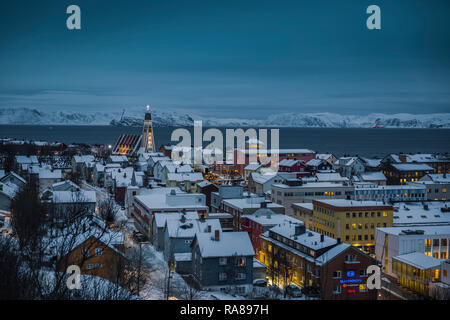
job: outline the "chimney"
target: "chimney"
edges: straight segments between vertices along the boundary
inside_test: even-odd
[[[404,154],[399,154],[399,158],[401,162],[402,163],[406,163],[406,155]]]
[[[214,239],[215,241],[219,241],[220,239],[220,232],[219,230],[215,230]]]
[[[324,236],[322,233],[320,236],[320,242],[324,242]]]
[[[337,244],[340,244],[341,242],[341,238],[337,238]]]
[[[175,189],[171,189],[170,194],[171,195],[176,195],[176,193]]]
[[[260,203],[260,208],[267,208],[267,203],[268,202],[264,201]]]
[[[211,233],[211,225],[208,225],[207,230],[208,233]]]

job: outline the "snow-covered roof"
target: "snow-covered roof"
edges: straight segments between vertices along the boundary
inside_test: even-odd
[[[203,181],[199,182],[198,181],[197,186],[200,186],[198,187],[203,188],[207,186],[212,185],[212,183],[210,181],[206,180]]]
[[[322,264],[326,264],[327,263],[339,255],[346,250],[351,247],[351,245],[346,243],[339,243],[339,244],[328,250],[324,253],[318,257],[317,256],[316,261]]]
[[[76,192],[68,191],[53,191],[53,202],[56,203],[95,203],[96,201],[96,196],[95,191],[89,191],[81,190]]]
[[[39,171],[39,179],[61,179],[62,177],[62,171],[58,169],[59,170],[54,170],[42,169],[40,170]]]
[[[300,163],[300,160],[290,159],[284,159],[280,161],[278,165],[280,166],[291,167],[295,165]]]
[[[219,231],[219,241],[214,240],[214,235],[215,231],[213,229],[212,233],[198,233],[196,236],[201,255],[203,258],[222,257],[229,257],[234,255],[239,256],[254,256],[254,250],[247,232],[225,232]]]
[[[377,159],[361,158],[365,166],[368,167],[374,168],[379,167],[381,163],[381,159]]]
[[[224,205],[226,205],[234,208],[238,210],[240,210],[252,208],[260,208],[261,204],[261,202],[265,202],[267,200],[263,197],[244,197],[246,198],[236,199],[225,199],[222,201]],[[269,208],[284,208],[283,206],[275,203],[268,203],[267,206]]]
[[[253,171],[258,169],[262,166],[261,165],[260,163],[250,163],[243,169],[246,170]]]
[[[116,163],[124,162],[128,162],[128,157],[124,155],[110,155],[110,157],[109,158],[111,162]]]
[[[259,224],[263,226],[274,226],[280,224],[281,224],[285,221],[290,221],[294,223],[298,222],[299,220],[289,216],[282,214],[278,214],[269,209],[263,209],[263,208],[258,210],[254,213],[241,216],[241,218],[246,218]],[[264,212],[260,211],[262,210],[267,210]]]
[[[316,154],[316,159],[324,160],[328,160],[331,156],[332,157],[334,156],[331,154]]]
[[[313,210],[313,206],[312,202],[308,202],[310,203],[293,203],[292,206],[304,208],[305,209],[311,211]]]
[[[426,202],[427,207],[428,205],[428,210],[425,210],[423,204],[419,202],[406,202],[396,203],[394,207],[396,208],[394,215],[393,222],[393,226],[413,226],[436,225],[450,225],[450,212],[442,212],[441,208],[445,207],[445,204],[441,202],[436,202]]]
[[[347,182],[350,180],[346,177],[342,177],[339,173],[335,172],[331,173],[316,173],[316,177],[318,182],[327,182],[332,181]]]
[[[0,182],[0,192],[4,194],[9,198],[13,198],[16,195],[20,188],[15,184],[9,181],[5,182]]]
[[[275,184],[271,185],[274,187],[278,187],[287,189],[291,189],[314,188],[334,188],[347,187],[340,183],[326,182],[310,182],[297,186],[291,186],[284,184]]]
[[[439,268],[442,261],[441,259],[437,259],[427,255],[421,252],[414,252],[410,253],[393,257],[393,259],[394,259],[407,264],[418,268],[423,270],[428,269],[435,268]]]
[[[427,177],[432,181],[436,183],[450,183],[450,174],[446,174],[444,177],[444,174],[428,174],[420,180],[425,180],[426,177]]]
[[[147,208],[151,210],[158,209],[173,209],[177,210],[182,209],[200,209],[207,208],[205,205],[205,195],[201,194],[194,194],[182,192],[179,188],[168,187],[170,188],[162,188],[146,189],[145,194],[136,195],[135,198],[139,204],[140,203]],[[170,194],[173,189],[176,195]]]
[[[166,222],[166,220],[171,219],[176,219],[174,220],[180,219],[183,214],[187,219],[191,220],[192,219],[198,219],[198,213],[196,212],[187,212],[183,213],[179,212],[172,212],[170,213],[159,213],[154,215],[154,218],[156,227],[161,228],[165,226]]]
[[[192,254],[191,252],[188,252],[184,253],[174,253],[174,260],[177,262],[183,262],[192,261]]]
[[[15,159],[18,164],[37,164],[39,163],[38,159],[36,155],[27,156],[21,155],[17,155],[16,154]]]
[[[198,216],[194,219],[186,219],[183,221],[180,219],[166,219],[166,227],[170,238],[192,238],[198,233],[208,232],[208,227],[210,227],[212,232],[216,230],[222,231],[219,219],[211,219],[199,220]]]
[[[435,236],[446,237],[450,236],[450,224],[445,226],[421,226],[409,227],[411,226],[403,227],[388,227],[376,228],[381,232],[388,234],[395,235],[406,235],[408,231],[418,231],[423,232],[423,236]]]
[[[256,183],[263,184],[269,181],[274,178],[277,174],[275,173],[271,173],[263,174],[255,172],[252,172],[251,174],[252,180]]]
[[[358,200],[336,199],[318,199],[313,201],[316,201],[314,202],[324,203],[334,207],[341,207],[345,208],[350,207],[369,207],[373,208],[380,207],[391,207],[393,210],[393,206],[387,205],[380,201],[362,201]]]
[[[315,158],[317,159],[312,159],[307,162],[306,161],[306,166],[316,167],[320,165],[323,161],[324,161],[326,160]]]
[[[75,162],[78,163],[86,163],[93,162],[95,159],[96,158],[92,155],[75,155],[74,158]]]
[[[359,175],[363,181],[385,181],[387,180],[383,172],[366,172]]]
[[[396,169],[400,171],[422,171],[429,170],[434,171],[434,169],[428,165],[427,164],[411,163],[400,163],[396,164],[392,164],[392,166]]]
[[[202,181],[203,177],[202,173],[198,172],[189,172],[187,173],[168,173],[167,176],[167,180],[170,181],[174,181],[179,182],[188,181],[193,182]]]
[[[272,150],[258,149],[246,149],[244,154],[267,154],[269,155],[278,151],[278,154],[313,154],[316,152],[315,151],[308,149],[276,149]]]
[[[79,186],[70,180],[65,180],[63,181],[54,183],[51,187],[53,188],[57,188],[58,187],[66,184],[76,189],[79,189]]]

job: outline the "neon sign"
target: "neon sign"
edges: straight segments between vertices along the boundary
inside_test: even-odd
[[[346,279],[344,280],[340,280],[341,285],[342,284],[351,283],[361,283],[362,281],[362,279]]]
[[[349,277],[350,278],[355,276],[355,271],[353,270],[349,270],[351,271],[347,271],[347,277]]]

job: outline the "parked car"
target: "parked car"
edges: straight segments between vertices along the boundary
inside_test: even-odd
[[[294,285],[288,285],[285,289],[287,294],[292,297],[299,298],[297,297],[302,297],[302,292],[300,288],[298,286]]]
[[[267,281],[263,279],[256,279],[253,281],[253,285],[259,287],[267,287]]]

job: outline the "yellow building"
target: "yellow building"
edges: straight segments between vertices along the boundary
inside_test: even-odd
[[[375,236],[375,229],[382,227],[391,227],[393,224],[393,206],[373,201],[362,201],[339,199],[331,199],[329,200],[313,200],[313,207],[312,216],[307,219],[311,221],[304,221],[308,228],[334,238],[340,238],[343,242],[348,243],[370,254],[374,254]]]
[[[393,257],[392,264],[393,273],[396,274],[401,285],[419,294],[427,296],[429,295],[429,284],[440,280],[440,272],[441,260],[431,257],[420,252],[415,252],[407,254]]]

